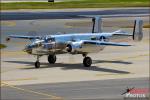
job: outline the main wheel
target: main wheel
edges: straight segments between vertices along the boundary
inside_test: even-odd
[[[50,64],[54,64],[56,61],[56,55],[49,55],[48,57],[48,61]]]
[[[83,60],[83,65],[86,67],[90,67],[92,63],[92,59],[89,57],[85,57]]]
[[[37,61],[35,63],[35,68],[40,68],[40,63],[41,62]]]

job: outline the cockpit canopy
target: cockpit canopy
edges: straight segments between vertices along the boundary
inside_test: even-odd
[[[53,37],[46,37],[44,38],[45,42],[55,42],[55,38]]]

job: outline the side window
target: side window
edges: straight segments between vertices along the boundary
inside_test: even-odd
[[[55,38],[51,38],[51,42],[55,42]]]
[[[100,36],[99,40],[101,41],[103,41],[101,40],[106,41],[106,37],[104,36]]]
[[[96,40],[96,37],[94,36],[90,38],[92,39],[90,40]]]

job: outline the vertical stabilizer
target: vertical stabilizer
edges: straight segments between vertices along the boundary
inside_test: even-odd
[[[143,37],[143,20],[139,19],[136,19],[134,24],[133,35],[133,40],[136,41],[141,41]]]
[[[93,24],[92,33],[101,33],[102,31],[102,21],[101,17],[97,16],[92,19]]]

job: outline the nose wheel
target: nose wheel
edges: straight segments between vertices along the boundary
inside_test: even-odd
[[[37,61],[35,63],[35,68],[40,68],[40,64],[39,60],[40,56],[38,54],[37,59]]]
[[[92,63],[92,59],[89,57],[85,57],[83,60],[83,65],[86,67],[90,67]]]

